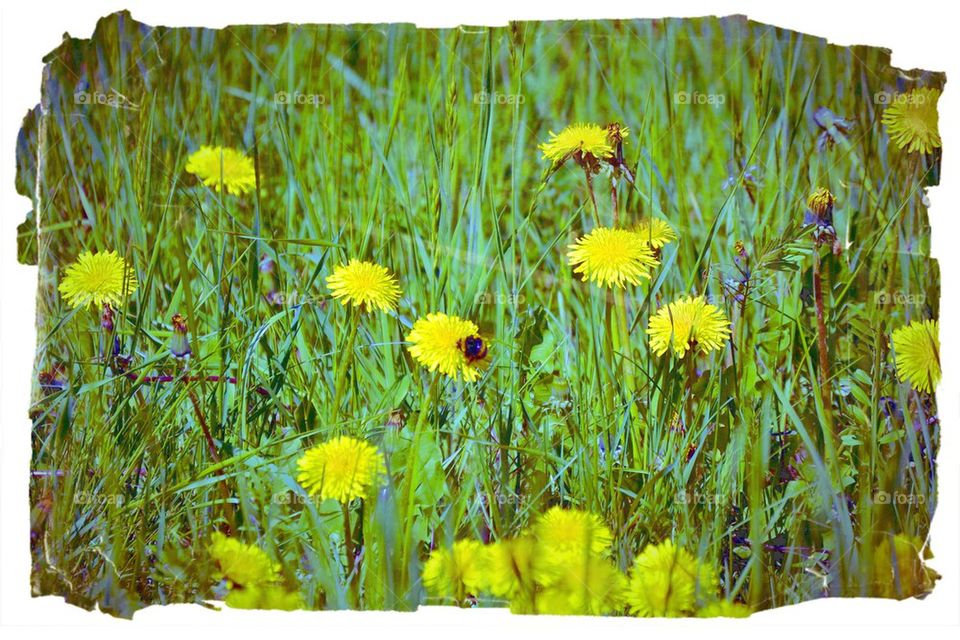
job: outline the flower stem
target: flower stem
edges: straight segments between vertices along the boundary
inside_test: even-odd
[[[592,176],[588,168],[584,168],[584,172],[587,188],[593,207],[595,215],[595,220],[599,223],[600,216],[593,186]]]
[[[832,434],[833,429],[832,410],[832,403],[830,389],[830,375],[827,348],[827,331],[825,321],[823,289],[823,275],[821,270],[820,246],[818,242],[815,246],[813,268],[813,284],[817,326],[819,372],[820,376],[820,392],[825,416]]]
[[[356,310],[352,310],[349,316],[350,330],[339,367],[337,367],[331,417],[332,422],[336,424],[340,410],[340,402],[346,381],[348,372],[353,363],[354,355],[354,347],[358,330],[359,320]]]
[[[625,394],[632,412],[634,411],[633,395],[636,389],[634,366],[632,359],[632,352],[630,348],[630,340],[626,309],[626,291],[614,291],[614,321],[617,326],[613,333],[614,339],[614,351],[618,353],[624,375],[624,386]],[[616,363],[616,358],[610,360]]]
[[[345,550],[346,556],[346,568],[348,584],[355,601],[355,606],[360,607],[359,596],[359,578],[360,568],[352,533],[350,514],[348,503],[342,501],[341,505],[343,517]]]

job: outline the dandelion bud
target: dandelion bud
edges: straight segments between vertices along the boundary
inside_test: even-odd
[[[833,212],[835,199],[832,193],[826,188],[820,187],[807,198],[807,211],[804,218],[804,225],[811,225],[816,227],[814,238],[817,244],[835,238],[835,232],[833,226]]]
[[[104,303],[101,316],[101,328],[105,331],[109,333],[114,331],[114,313],[111,306]]]
[[[191,353],[188,334],[188,327],[185,319],[181,314],[177,313],[172,317],[173,333],[170,348],[172,355],[177,358],[187,358]]]
[[[832,193],[827,188],[819,187],[815,192],[810,195],[807,201],[807,205],[810,210],[820,218],[825,218],[832,215],[835,199]]]

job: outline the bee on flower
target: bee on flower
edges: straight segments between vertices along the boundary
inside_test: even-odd
[[[477,325],[460,317],[437,312],[417,320],[406,338],[409,343],[408,350],[417,362],[426,367],[432,372],[437,371],[455,380],[462,378],[465,382],[472,382],[478,379],[486,366],[489,352],[487,340],[481,336]]]

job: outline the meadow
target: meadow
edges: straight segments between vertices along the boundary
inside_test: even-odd
[[[125,617],[150,604],[220,601],[239,607],[414,610],[421,603],[509,607],[517,613],[665,616],[738,615],[832,595],[905,598],[929,592],[937,576],[922,563],[936,500],[939,269],[930,256],[924,189],[940,179],[936,107],[943,74],[893,69],[881,48],[845,47],[741,18],[534,23],[432,30],[406,25],[277,25],[213,29],[148,27],[124,13],[102,19],[90,40],[67,38],[47,59],[41,106],[26,117],[17,152],[19,189],[35,206],[19,234],[21,261],[39,264],[31,490],[32,591]],[[69,275],[85,254],[112,259],[122,275],[86,283]],[[351,260],[383,269],[352,273]]]

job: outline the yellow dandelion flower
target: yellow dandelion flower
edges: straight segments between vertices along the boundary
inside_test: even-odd
[[[220,191],[222,186],[226,188],[227,192],[234,195],[247,193],[256,186],[256,178],[253,161],[238,150],[218,146],[214,147],[204,145],[187,158],[186,171],[196,176],[207,186]]]
[[[219,532],[213,532],[208,550],[210,555],[216,562],[219,568],[220,575],[228,580],[230,586],[241,586],[245,588],[256,585],[263,585],[278,581],[280,568],[279,564],[272,561],[264,551],[257,547],[226,536]]]
[[[908,326],[894,330],[892,338],[895,352],[897,373],[899,381],[908,381],[914,389],[930,393],[934,391],[941,377],[941,368],[939,354],[939,324],[937,320],[912,321]]]
[[[291,611],[305,608],[305,604],[300,593],[286,590],[283,586],[275,584],[253,585],[239,589],[229,589],[224,602],[232,608],[245,609],[269,609]]]
[[[748,606],[725,599],[721,599],[710,603],[706,605],[697,611],[697,617],[704,618],[720,617],[735,618],[745,618],[750,616],[752,612]]]
[[[598,515],[577,509],[566,509],[556,505],[539,517],[533,527],[533,532],[543,552],[554,556],[561,555],[580,556],[589,554],[604,555],[609,552],[613,539],[612,532]]]
[[[338,436],[306,451],[297,463],[299,471],[297,479],[310,495],[319,495],[321,499],[333,499],[345,504],[353,499],[367,497],[377,486],[385,472],[385,464],[383,456],[376,447],[365,441],[347,436]]]
[[[899,149],[912,153],[917,151],[926,154],[941,146],[941,140],[938,129],[938,116],[937,105],[940,95],[940,90],[931,88],[919,88],[904,94],[895,95],[884,111],[881,121],[886,128],[889,136]]]
[[[681,298],[659,309],[649,322],[647,332],[650,336],[650,348],[657,355],[663,355],[671,346],[678,357],[683,358],[688,350],[704,352],[722,348],[730,336],[730,324],[721,309],[708,303],[701,296]]]
[[[559,134],[549,131],[550,139],[537,147],[541,150],[544,159],[549,159],[556,163],[561,163],[571,156],[588,154],[598,159],[613,156],[613,149],[608,138],[608,131],[603,127],[593,124],[575,124],[566,127]]]
[[[326,283],[335,299],[339,299],[343,305],[352,304],[364,310],[375,308],[381,311],[387,311],[395,308],[401,294],[396,279],[386,268],[371,262],[352,259],[348,264],[337,266],[332,274],[326,278]]]
[[[116,251],[93,253],[87,250],[78,256],[77,260],[66,268],[63,279],[58,287],[67,303],[73,308],[89,305],[100,306],[104,305],[119,306],[125,296],[134,292],[137,287],[137,280],[132,268],[127,265],[122,257]]]
[[[638,233],[622,229],[600,227],[595,229],[568,247],[568,261],[571,266],[575,266],[574,273],[581,274],[583,281],[594,281],[603,286],[624,288],[624,283],[636,285],[643,279],[649,279],[651,270],[659,264],[648,242]]]
[[[675,617],[693,615],[698,598],[713,598],[718,586],[718,581],[714,571],[707,565],[700,563],[686,550],[676,546],[670,539],[658,544],[648,544],[635,560],[625,598],[633,614],[644,617]]]
[[[423,582],[429,595],[440,598],[451,598],[461,603],[470,595],[477,595],[482,591],[486,581],[486,552],[481,542],[467,539],[455,542],[451,548],[439,548],[433,551],[423,567]]]
[[[641,221],[635,229],[635,233],[653,249],[660,249],[667,244],[677,239],[677,235],[670,225],[662,219],[656,218],[648,218]]]
[[[479,329],[474,323],[456,316],[442,313],[431,313],[415,322],[406,339],[411,344],[407,347],[414,359],[431,371],[437,371],[454,379],[462,377],[465,382],[473,382],[479,378],[485,363],[487,348],[485,341],[479,336]]]
[[[623,597],[627,582],[625,577],[610,561],[593,556],[589,556],[578,562],[567,563],[557,579],[535,596],[538,613],[552,615],[604,615],[621,609],[623,605]]]
[[[533,575],[536,550],[536,540],[530,535],[522,535],[516,538],[496,542],[486,546],[487,586],[492,595],[512,600],[519,595],[533,592]]]
[[[874,552],[873,589],[874,595],[892,598],[904,598],[919,595],[929,591],[939,576],[925,565],[923,553],[924,545],[920,539],[903,534],[892,536],[886,535]]]

